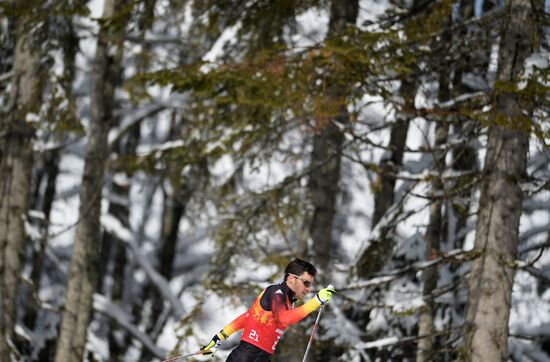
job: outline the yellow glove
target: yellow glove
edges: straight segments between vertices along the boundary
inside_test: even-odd
[[[208,344],[202,347],[200,352],[204,355],[215,354],[217,350],[218,350],[220,346],[222,341],[226,339],[225,333],[222,331],[214,336]]]
[[[323,305],[329,301],[334,293],[337,293],[332,285],[330,285],[325,288],[322,289],[317,293],[316,297],[322,306]]]

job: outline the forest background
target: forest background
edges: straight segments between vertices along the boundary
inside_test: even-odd
[[[193,352],[246,307],[266,285],[281,281],[283,268],[295,256],[311,260],[319,269],[315,290],[331,282],[339,291],[323,314],[310,357],[311,361],[550,361],[550,141],[549,102],[549,3],[541,0],[411,0],[201,0],[1,0],[0,11],[0,361],[150,361]],[[314,315],[285,332],[273,361],[301,361]],[[238,341],[238,335],[227,340],[212,360],[223,360]]]

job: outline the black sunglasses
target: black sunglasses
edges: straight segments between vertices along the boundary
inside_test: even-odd
[[[308,288],[312,286],[312,282],[304,279],[301,277],[297,275],[289,273],[289,275],[290,275],[302,281],[304,285],[304,286]]]

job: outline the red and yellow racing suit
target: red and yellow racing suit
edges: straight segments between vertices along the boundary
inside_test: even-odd
[[[251,344],[270,354],[274,352],[277,344],[283,333],[288,326],[298,322],[310,313],[318,308],[321,305],[317,298],[313,298],[299,307],[293,309],[294,294],[288,287],[284,281],[282,284],[271,285],[258,295],[249,310],[244,313],[235,319],[223,328],[222,332],[226,337],[234,333],[239,330],[243,329],[243,334],[240,340]]]

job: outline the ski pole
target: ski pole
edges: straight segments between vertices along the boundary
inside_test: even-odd
[[[172,362],[185,358],[197,355],[202,354],[201,351],[199,351],[197,352],[185,355],[182,355],[174,357],[169,358],[162,361],[163,362]]]
[[[320,319],[322,311],[323,311],[325,305],[321,305],[321,307],[317,316],[314,324],[312,330],[306,349],[302,362],[306,362],[307,356],[313,340],[314,335]],[[329,285],[327,288],[332,290],[332,293],[336,293],[333,286]]]
[[[321,307],[318,314],[311,333],[306,349],[302,362],[306,362],[307,357],[313,338],[315,332],[322,312],[324,308],[324,306],[321,306]]]

